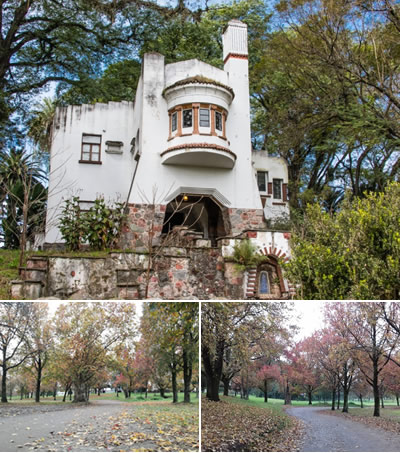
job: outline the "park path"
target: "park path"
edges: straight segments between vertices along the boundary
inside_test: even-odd
[[[305,424],[304,442],[300,451],[307,452],[338,452],[342,451],[353,452],[400,452],[400,436],[390,432],[377,428],[371,427],[344,417],[323,413],[328,409],[325,407],[292,407],[286,409],[288,414],[296,417],[302,420]]]
[[[18,405],[2,406],[0,410],[0,451],[82,451],[97,451],[114,450],[113,445],[109,446],[108,442],[114,421],[125,411],[131,410],[128,403],[104,400],[92,402],[88,405],[47,405],[22,407]],[[139,426],[131,425],[130,430],[139,432],[143,431]],[[150,449],[156,448],[156,445],[140,445]],[[120,451],[122,446],[114,445],[116,451]]]

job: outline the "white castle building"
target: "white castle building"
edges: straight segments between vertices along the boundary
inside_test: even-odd
[[[289,254],[288,233],[271,232],[268,227],[270,221],[288,214],[288,168],[282,159],[268,156],[266,152],[252,151],[251,140],[247,35],[247,26],[238,20],[229,21],[223,36],[223,70],[195,59],[165,65],[163,55],[150,53],[144,55],[141,74],[134,102],[115,102],[63,107],[57,109],[53,127],[50,167],[49,195],[45,242],[51,244],[63,242],[58,226],[58,221],[64,200],[78,194],[85,209],[98,197],[126,202],[129,209],[128,224],[123,233],[122,244],[132,249],[144,247],[150,213],[153,213],[154,230],[159,237],[184,223],[190,226],[196,240],[211,246],[224,245],[228,254],[236,236],[248,236],[267,256],[276,257]]]

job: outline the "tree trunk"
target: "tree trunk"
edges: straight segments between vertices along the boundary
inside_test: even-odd
[[[216,352],[215,357],[212,356],[209,349],[206,345],[202,345],[202,354],[204,369],[206,376],[207,391],[206,395],[207,399],[214,401],[219,401],[219,384],[221,379],[223,366],[223,358],[225,346],[225,340],[221,340],[217,342],[216,348]]]
[[[285,397],[284,404],[287,405],[291,405],[291,395],[289,386],[289,382],[287,380],[286,384],[285,393]]]
[[[73,403],[78,403],[82,402],[86,403],[88,402],[88,398],[86,385],[85,385],[81,383],[76,383],[74,386],[74,398]]]
[[[382,394],[381,399],[381,408],[384,409],[384,399]]]
[[[331,410],[333,411],[335,410],[336,394],[336,385],[334,385],[334,387],[332,389],[332,399]]]
[[[184,403],[190,403],[190,392],[192,377],[192,360],[190,351],[187,351],[187,346],[183,348],[183,368],[184,390]],[[190,346],[190,342],[187,338],[185,342],[185,343],[189,343],[189,348]]]
[[[398,406],[400,406],[399,401],[399,394],[394,395],[396,396],[397,407]]]
[[[39,353],[37,364],[37,370],[36,387],[35,398],[35,402],[39,403],[40,401],[40,390],[41,386],[42,368],[42,363],[41,358]]]
[[[173,403],[178,403],[178,398],[177,383],[177,379],[176,364],[174,364],[171,372],[172,378],[172,385],[173,399]]]
[[[267,403],[268,401],[268,380],[266,379],[264,379],[264,402]]]
[[[308,393],[308,405],[312,405],[312,390],[308,390],[307,395]]]
[[[340,400],[341,394],[340,387],[340,383],[338,383],[337,396],[337,405],[336,407],[338,411],[340,408]]]
[[[363,408],[364,407],[363,402],[362,394],[359,395],[361,408]]]
[[[379,417],[380,415],[380,396],[378,378],[379,373],[378,372],[378,365],[377,361],[374,360],[373,365],[373,382],[372,382],[374,398],[374,411],[373,416]]]
[[[230,379],[228,377],[224,376],[221,379],[222,383],[223,381],[224,389],[223,394],[224,396],[228,396],[229,394],[229,389]]]
[[[7,376],[7,369],[6,365],[5,354],[3,354],[2,376],[1,391],[1,401],[2,403],[6,403],[8,402],[7,397],[7,380],[6,382]]]

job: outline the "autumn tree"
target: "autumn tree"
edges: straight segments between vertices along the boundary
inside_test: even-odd
[[[202,358],[207,384],[207,398],[214,401],[219,401],[219,387],[223,372],[224,357],[230,348],[240,348],[242,357],[246,358],[254,346],[259,343],[269,335],[281,334],[289,306],[283,304],[243,302],[231,302],[229,303],[202,303]]]
[[[264,402],[268,402],[269,383],[275,381],[279,382],[280,376],[280,370],[279,365],[275,364],[269,365],[263,365],[258,371],[256,376],[259,383],[258,385],[259,389],[263,392],[264,396]]]
[[[96,375],[104,370],[108,363],[110,350],[118,342],[122,342],[128,337],[135,334],[135,325],[133,317],[135,312],[135,305],[126,301],[115,304],[104,302],[81,303],[76,302],[65,305],[61,305],[57,311],[55,323],[58,341],[56,347],[59,357],[67,364],[74,392],[74,402],[88,402],[90,386],[96,381]]]
[[[193,369],[196,365],[198,338],[197,328],[198,324],[198,304],[191,302],[179,302],[171,303],[150,303],[145,305],[141,325],[141,330],[144,340],[147,344],[147,354],[151,355],[156,363],[163,364],[168,367],[171,378],[171,383],[174,403],[178,403],[178,386],[177,377],[179,372],[183,371],[184,391],[184,402],[190,402],[190,397]]]
[[[33,351],[28,342],[28,334],[31,322],[31,317],[33,306],[33,302],[0,302],[0,350],[1,356],[0,361],[2,373],[1,390],[1,402],[7,403],[7,376],[9,371],[18,367],[31,357]]]
[[[357,362],[359,369],[364,376],[366,380],[372,388],[374,397],[374,416],[380,417],[380,384],[381,374],[395,352],[399,344],[400,337],[400,333],[393,333],[385,319],[380,305],[372,303],[330,303],[327,308],[327,318],[331,326],[339,332],[342,336],[346,338]]]
[[[32,363],[36,378],[35,401],[40,402],[40,397],[43,372],[49,362],[53,345],[53,329],[48,314],[48,304],[40,302],[32,304],[32,310],[30,322],[30,326],[28,335],[30,346],[32,350]]]

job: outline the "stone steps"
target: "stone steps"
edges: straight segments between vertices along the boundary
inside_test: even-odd
[[[23,299],[32,300],[37,299],[43,296],[44,283],[40,281],[34,280],[12,280],[11,283],[11,295],[12,299]]]

